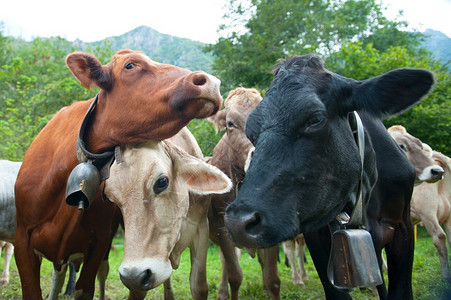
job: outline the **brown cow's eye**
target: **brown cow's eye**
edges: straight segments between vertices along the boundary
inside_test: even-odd
[[[169,184],[169,178],[165,175],[161,175],[157,180],[154,185],[153,188],[154,193],[157,194],[158,194],[166,190]]]
[[[230,121],[227,122],[227,127],[233,129],[231,128],[235,128],[236,127],[234,123]]]
[[[135,64],[130,62],[125,65],[125,69],[129,70],[135,67]]]

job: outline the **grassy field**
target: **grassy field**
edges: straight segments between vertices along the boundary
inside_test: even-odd
[[[414,299],[424,300],[435,299],[446,299],[444,295],[445,285],[440,274],[440,267],[437,253],[430,237],[424,228],[419,227],[415,251],[413,281],[413,287]],[[291,270],[282,263],[277,266],[281,280],[281,299],[324,299],[322,287],[308,252],[306,268],[309,278],[304,288],[294,286],[291,281]],[[243,252],[241,259],[241,265],[243,269],[244,279],[240,291],[240,299],[270,299],[262,290],[262,284],[260,267],[256,258],[252,259],[247,253]],[[110,272],[107,282],[106,294],[108,299],[115,300],[127,299],[128,291],[121,282],[117,271],[121,262],[123,245],[121,237],[114,240],[114,248],[110,255]],[[179,269],[174,271],[171,280],[176,299],[192,299],[189,288],[189,251],[185,251],[182,256],[182,261]],[[207,266],[208,270],[209,299],[215,299],[221,276],[221,266],[219,258],[219,251],[217,246],[212,245],[209,249]],[[0,299],[21,299],[20,278],[13,258],[11,269],[11,275],[10,284],[0,289]],[[44,297],[48,292],[50,288],[52,264],[44,259],[41,269],[41,285]],[[376,299],[369,290],[355,290],[351,293],[354,299]],[[148,292],[146,299],[163,299],[163,286]],[[3,260],[0,265],[0,269],[3,270]],[[280,250],[281,257],[283,257],[282,251]],[[62,295],[59,299],[65,299]]]

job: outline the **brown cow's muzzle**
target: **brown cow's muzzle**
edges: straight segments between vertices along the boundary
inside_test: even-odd
[[[189,73],[186,77],[185,76],[175,90],[174,95],[169,104],[175,110],[180,111],[188,117],[191,118],[197,118],[199,119],[208,117],[216,113],[221,108],[223,100],[220,94],[220,80],[214,76],[201,71]]]

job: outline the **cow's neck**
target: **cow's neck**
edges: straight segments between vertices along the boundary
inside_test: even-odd
[[[149,140],[163,140],[173,136],[179,132],[181,128],[187,125],[191,119],[183,114],[175,112],[162,120],[161,116],[149,114],[145,119],[141,117],[131,118],[124,112],[124,107],[118,108],[113,105],[111,99],[105,99],[106,96],[100,93],[99,102],[93,113],[87,129],[85,140],[88,150],[94,153],[99,153],[112,150],[116,145],[133,144],[137,144],[145,142]]]
[[[103,117],[100,112],[98,100],[99,94],[97,94],[87,110],[81,125],[78,136],[77,147],[80,151],[85,152],[86,156],[101,154],[108,151],[110,151],[117,145],[107,142],[104,138],[106,134],[98,134],[101,132],[105,132],[99,124]]]

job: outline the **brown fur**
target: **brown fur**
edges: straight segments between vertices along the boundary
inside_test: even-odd
[[[81,253],[85,259],[76,286],[75,299],[89,299],[93,297],[95,276],[100,263],[106,253],[119,220],[119,211],[113,203],[102,201],[101,193],[103,185],[99,188],[96,198],[88,210],[81,212],[65,203],[65,190],[68,177],[73,168],[77,165],[75,146],[79,128],[87,109],[93,99],[77,102],[58,112],[42,130],[31,144],[25,155],[15,186],[17,217],[15,256],[22,284],[23,299],[43,299],[40,287],[40,258],[43,256],[52,261],[57,269],[70,259],[71,254]],[[67,57],[66,62],[71,71],[85,87],[100,86],[99,101],[87,131],[86,145],[89,151],[96,153],[126,143],[137,143],[152,139],[163,139],[174,135],[193,118],[207,117],[216,111],[221,105],[222,99],[219,93],[219,80],[203,72],[193,72],[174,66],[156,63],[138,52],[129,50],[118,51],[109,64],[103,65],[94,56],[84,53],[73,53]],[[198,84],[201,76],[204,80],[203,84]],[[125,68],[130,63],[131,69]]]
[[[238,299],[238,293],[243,277],[238,258],[235,251],[235,246],[229,238],[224,223],[225,207],[235,199],[239,184],[243,177],[245,172],[244,168],[247,157],[253,146],[246,136],[244,130],[247,118],[252,111],[260,102],[262,98],[257,90],[240,87],[230,92],[225,102],[225,108],[209,119],[219,129],[226,129],[226,133],[215,147],[213,156],[209,159],[209,163],[219,168],[231,178],[235,189],[228,193],[220,195],[212,195],[212,200],[209,212],[210,239],[221,247],[221,257],[223,273],[218,292],[217,299],[228,299],[228,285],[230,283],[231,299]],[[277,270],[277,258],[278,246],[266,249],[257,249],[258,260],[262,268],[264,288],[272,299],[280,299],[280,280]],[[255,254],[255,249],[250,249],[251,254]]]

